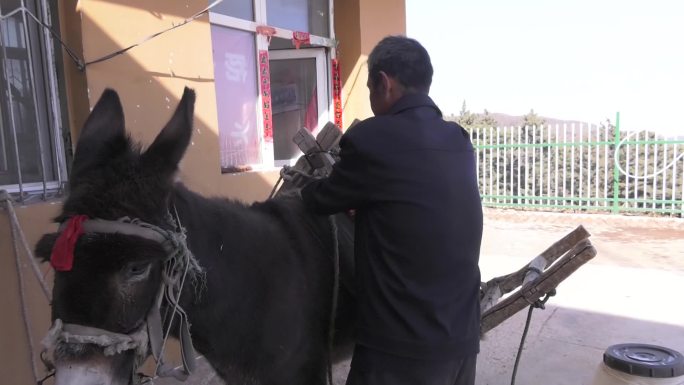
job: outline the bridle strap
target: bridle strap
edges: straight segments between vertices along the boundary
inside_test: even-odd
[[[197,265],[190,266],[194,261],[185,244],[184,230],[179,236],[173,232],[136,220],[124,218],[118,220],[88,219],[81,224],[85,233],[119,234],[139,237],[156,242],[162,246],[167,254],[164,279],[157,298],[146,318],[146,326],[129,335],[117,333],[93,327],[63,323],[57,318],[44,343],[46,347],[53,346],[59,338],[69,343],[90,343],[105,347],[105,355],[112,355],[127,350],[136,349],[139,354],[146,354],[148,343],[157,365],[154,375],[164,377],[171,377],[184,382],[196,367],[195,354],[189,329],[188,317],[180,306],[176,291],[180,291],[189,269],[201,268]],[[163,350],[168,333],[164,334],[160,310],[163,297],[171,308],[171,317],[168,321],[171,326],[175,315],[179,315],[179,338],[181,350],[182,366],[178,368],[172,367],[163,362]],[[176,282],[179,278],[174,274],[175,268],[173,261],[177,261],[180,255],[190,259],[184,261],[184,272],[180,282]],[[60,227],[60,232],[64,227],[64,223]]]
[[[99,233],[120,234],[141,237],[158,243],[162,245],[167,253],[170,254],[174,252],[173,245],[169,241],[166,235],[150,227],[143,227],[138,224],[129,222],[95,219],[89,219],[81,225],[86,233]]]
[[[124,334],[112,332],[107,330],[93,327],[74,324],[62,323],[61,319],[56,319],[51,329],[43,342],[46,348],[52,348],[59,339],[67,343],[86,344],[92,344],[100,346],[104,348],[104,355],[111,356],[129,350],[136,350],[140,355],[146,351],[148,340],[148,335],[147,330],[143,327],[130,334]]]
[[[157,300],[148,314],[147,321],[147,328],[151,352],[157,364],[155,371],[155,376],[166,377],[172,377],[180,381],[185,381],[188,377],[195,369],[195,353],[189,331],[189,325],[186,314],[179,311],[179,337],[181,352],[182,366],[177,368],[171,366],[165,363],[163,357],[163,353],[166,336],[164,334],[162,321],[160,313],[161,305],[161,301],[168,287],[165,283],[161,289]],[[170,303],[169,306],[174,307],[175,303]],[[172,323],[173,319],[168,321]]]

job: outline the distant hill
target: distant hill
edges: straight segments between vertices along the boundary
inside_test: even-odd
[[[524,120],[524,115],[511,115],[503,113],[494,113],[490,112],[489,115],[497,121],[499,126],[503,127],[518,126],[523,124]],[[546,124],[555,126],[556,124],[560,125],[567,124],[569,127],[573,124],[577,125],[582,124],[587,125],[588,123],[575,120],[565,120],[541,116],[540,118],[546,121]]]

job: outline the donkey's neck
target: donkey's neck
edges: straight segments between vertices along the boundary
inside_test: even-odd
[[[244,235],[257,230],[263,219],[259,218],[259,214],[244,203],[223,198],[208,198],[190,190],[182,184],[177,184],[172,195],[172,202],[179,215],[182,226],[187,229],[188,245],[190,249],[200,261],[206,263],[208,259],[218,258],[226,253],[222,248],[236,245],[251,240]]]

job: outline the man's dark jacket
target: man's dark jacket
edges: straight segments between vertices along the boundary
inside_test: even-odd
[[[480,276],[478,264],[482,231],[482,211],[476,173],[474,152],[467,132],[456,123],[443,121],[440,110],[426,94],[410,94],[401,98],[388,114],[368,119],[349,129],[340,140],[341,158],[328,178],[312,182],[301,191],[305,204],[319,214],[330,214],[355,208],[355,251],[359,325],[358,344],[401,356],[432,360],[469,355],[478,353],[480,322],[479,292]]]

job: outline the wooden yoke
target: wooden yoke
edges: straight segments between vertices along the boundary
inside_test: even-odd
[[[481,285],[481,335],[495,327],[521,310],[534,303],[553,290],[564,280],[584,264],[596,256],[597,252],[589,240],[590,235],[581,225],[573,231],[552,245],[518,271],[504,276],[494,278]],[[499,302],[502,296],[519,288],[520,289]]]
[[[312,178],[320,178],[329,175],[335,162],[339,160],[339,141],[342,135],[341,129],[329,121],[320,131],[315,139],[306,128],[302,128],[297,132],[293,138],[293,142],[299,147],[303,154],[292,167],[284,167],[281,171],[281,176],[284,181],[278,192],[294,189],[300,189],[306,185]],[[351,123],[350,128],[359,122],[358,118]],[[275,185],[274,191],[278,188],[278,184]]]

